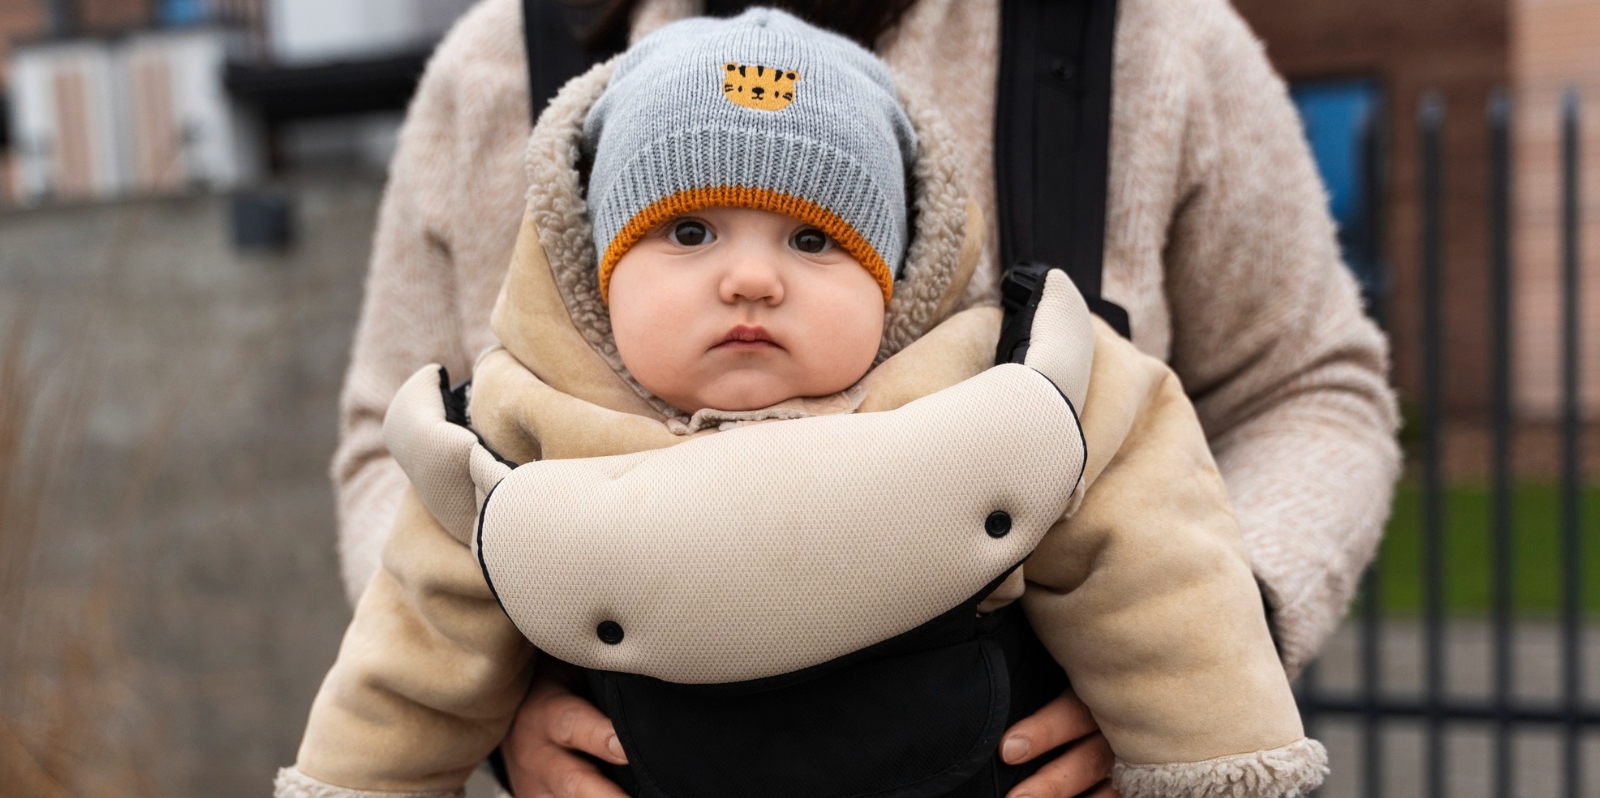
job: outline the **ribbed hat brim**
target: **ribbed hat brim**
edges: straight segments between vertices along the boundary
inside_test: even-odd
[[[893,294],[893,274],[888,264],[858,231],[835,213],[809,200],[769,189],[746,186],[717,186],[680,191],[651,204],[630,219],[614,237],[601,257],[598,276],[601,297],[608,301],[610,278],[618,261],[642,238],[659,225],[675,217],[710,207],[734,207],[768,211],[785,215],[817,227],[857,260],[878,282],[886,306]]]

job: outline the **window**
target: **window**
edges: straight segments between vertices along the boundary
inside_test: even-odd
[[[210,20],[211,14],[210,3],[206,0],[160,0],[157,6],[157,19],[161,25],[169,27],[179,27],[203,23]]]

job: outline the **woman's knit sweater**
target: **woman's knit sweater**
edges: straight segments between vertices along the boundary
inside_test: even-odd
[[[1286,666],[1294,672],[1315,654],[1340,617],[1378,540],[1399,466],[1394,397],[1386,381],[1386,345],[1377,328],[1363,315],[1355,283],[1341,263],[1323,192],[1286,91],[1246,26],[1224,0],[1122,0],[1118,26],[1104,294],[1130,311],[1136,345],[1170,363],[1195,403],[1239,517],[1254,569],[1265,587]],[[519,2],[483,0],[458,23],[431,60],[402,130],[377,228],[373,257],[341,407],[341,439],[332,469],[339,496],[341,550],[347,589],[356,596],[373,572],[407,481],[382,443],[383,414],[398,387],[421,365],[434,361],[466,376],[476,355],[496,341],[488,325],[520,225],[527,185],[522,163],[530,116]],[[992,141],[999,19],[998,0],[920,0],[877,48],[899,73],[933,98],[956,131],[974,196],[994,219]],[[635,36],[696,9],[694,0],[646,0],[635,19]],[[999,272],[992,234],[965,303],[994,303]]]

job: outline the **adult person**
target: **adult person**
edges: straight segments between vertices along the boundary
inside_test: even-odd
[[[1286,670],[1293,674],[1311,659],[1342,615],[1385,521],[1399,461],[1394,400],[1386,381],[1386,344],[1362,311],[1355,284],[1341,262],[1321,186],[1285,90],[1247,26],[1224,0],[1121,0],[1118,18],[1103,294],[1129,311],[1135,345],[1169,362],[1195,403],[1242,526],[1250,560],[1263,589]],[[468,375],[475,354],[494,342],[487,320],[510,258],[527,188],[521,160],[531,114],[519,0],[482,0],[459,21],[431,60],[402,130],[380,213],[364,303],[341,405],[341,439],[334,463],[345,583],[354,598],[373,572],[406,480],[382,443],[381,424],[388,402],[403,381],[425,362],[443,363],[454,375]],[[779,4],[873,45],[909,86],[935,99],[959,137],[971,191],[991,221],[991,235],[964,303],[995,303],[999,280],[992,138],[1001,0],[792,0]],[[518,796],[611,797],[621,795],[578,751],[616,762],[622,753],[608,721],[553,673],[541,674],[502,749]],[[1081,704],[1069,693],[1008,731],[1001,752],[1010,762],[1050,754],[1056,758],[1011,794],[1036,798],[1108,794],[1110,755]],[[668,21],[705,10],[701,0],[614,0],[614,18],[636,38]]]

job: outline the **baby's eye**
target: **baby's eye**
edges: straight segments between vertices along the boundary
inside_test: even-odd
[[[673,224],[669,232],[668,237],[672,242],[682,246],[694,247],[713,241],[715,237],[704,222],[696,220],[681,220]]]
[[[835,245],[832,239],[820,230],[813,227],[807,227],[795,232],[790,241],[790,245],[797,250],[810,254],[816,254],[826,251]]]

